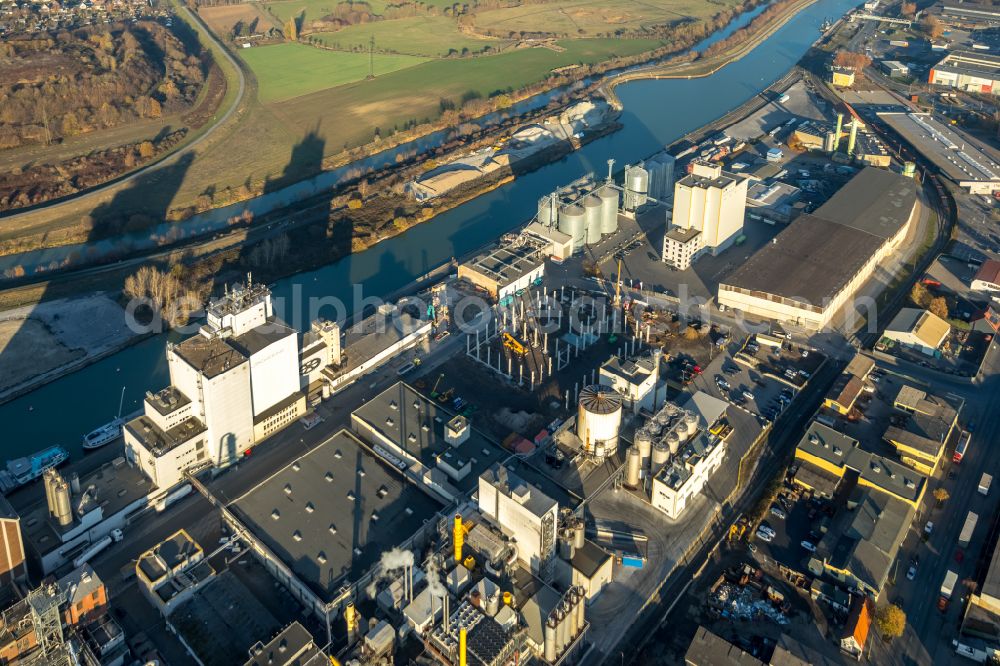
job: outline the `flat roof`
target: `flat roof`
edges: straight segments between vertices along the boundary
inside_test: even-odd
[[[217,376],[247,362],[246,357],[227,343],[224,339],[215,337],[210,338],[197,334],[172,347],[173,351],[196,370],[209,378]]]
[[[334,378],[358,367],[422,329],[430,330],[431,322],[418,319],[405,312],[398,312],[390,317],[377,313],[365,318],[361,322],[346,329],[343,342],[343,359],[339,367],[325,369],[324,373]]]
[[[956,50],[948,54],[933,67],[933,71],[943,71],[961,74],[965,74],[989,80],[996,80],[1000,74],[1000,58],[991,54],[980,52]]]
[[[140,556],[137,564],[150,581],[156,581],[172,570],[185,563],[193,556],[202,552],[200,545],[191,538],[182,528]]]
[[[612,556],[595,543],[589,540],[585,540],[583,547],[575,549],[571,563],[573,567],[588,579],[592,578],[609,559]]]
[[[539,240],[535,240],[522,233],[518,238],[518,244],[503,244],[485,251],[462,263],[460,267],[480,274],[502,286],[512,283],[544,263],[547,244]]]
[[[939,170],[956,183],[971,182],[1000,182],[1000,165],[997,161],[995,152],[982,146],[954,128],[944,125],[929,114],[919,113],[886,112],[877,114],[880,118],[919,152],[930,160]]]
[[[243,666],[328,666],[331,662],[316,645],[313,637],[297,620],[285,628],[266,644],[260,643],[253,646],[250,652],[250,658]]]
[[[125,427],[148,450],[157,455],[161,455],[187,442],[206,431],[207,427],[194,416],[188,417],[166,432],[144,414],[126,423]]]
[[[698,236],[701,232],[700,230],[693,228],[684,228],[672,226],[666,233],[666,237],[671,240],[684,244],[689,242]]]
[[[228,344],[245,356],[249,357],[263,350],[272,344],[291,336],[297,336],[297,332],[276,317],[270,317],[264,323],[249,330],[240,335],[227,339]]]
[[[699,626],[685,654],[685,663],[690,666],[763,666],[763,662],[740,648],[727,641],[703,626]]]
[[[727,287],[759,293],[761,297],[769,294],[821,308],[824,300],[840,292],[888,238],[892,237],[907,223],[917,201],[914,180],[883,169],[868,167],[857,174],[826,203],[813,213],[799,216],[720,285],[720,289]]]
[[[438,403],[427,398],[404,382],[398,382],[365,402],[352,413],[352,419],[359,420],[429,468],[436,467],[438,455],[468,461],[471,468],[469,474],[459,481],[452,480],[448,481],[464,492],[478,487],[478,477],[493,465],[507,459],[511,454],[487,438],[471,426],[468,439],[457,447],[453,447],[444,439],[444,428],[457,414]]]
[[[263,542],[319,596],[328,603],[346,581],[356,581],[376,563],[383,552],[409,537],[436,514],[440,505],[371,453],[363,443],[346,430],[340,430],[326,441],[287,465],[228,505]]]
[[[155,393],[147,392],[145,399],[147,403],[151,406],[162,416],[166,416],[191,403],[190,399],[174,386],[170,385]]]
[[[272,614],[243,584],[232,572],[227,570],[218,575],[208,584],[194,592],[191,598],[179,605],[171,615],[170,621],[204,666],[231,666],[245,661],[252,646],[265,636],[273,636],[281,626]]]

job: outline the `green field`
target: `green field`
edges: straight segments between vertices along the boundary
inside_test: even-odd
[[[489,46],[499,49],[509,44],[507,40],[494,40],[471,37],[461,32],[453,19],[441,16],[423,16],[350,26],[335,32],[323,32],[311,34],[333,48],[348,50],[355,48],[367,49],[373,36],[375,40],[375,49],[397,53],[435,57],[448,55],[451,50],[461,54],[464,48],[473,54]]]
[[[250,67],[258,80],[259,98],[264,103],[280,101],[362,80],[369,74],[369,55],[362,53],[352,53],[332,51],[297,43],[285,43],[240,50],[240,54]],[[376,76],[415,66],[425,61],[421,58],[407,56],[375,54],[374,59],[374,69]]]
[[[411,120],[433,119],[439,114],[440,99],[450,99],[458,103],[466,96],[488,97],[497,92],[519,88],[542,79],[554,68],[579,63],[595,63],[616,55],[631,55],[656,48],[660,42],[653,40],[630,40],[597,39],[593,40],[570,40],[559,44],[566,49],[560,53],[546,48],[521,49],[494,56],[465,59],[432,60],[408,69],[333,89],[323,90],[269,106],[274,113],[302,133],[315,125],[317,118],[328,116],[340,119],[334,123],[322,123],[328,148],[334,149],[345,144],[354,145],[370,139],[376,126],[383,131]]]
[[[331,13],[340,0],[279,0],[272,2],[265,2],[259,3],[265,10],[269,8],[284,22],[293,17],[304,16],[305,26],[310,21],[316,20]],[[365,0],[375,14],[382,14],[387,5],[397,4],[396,0]],[[422,0],[423,4],[440,8],[449,7],[455,4],[454,0]]]
[[[612,34],[619,30],[635,30],[687,19],[705,19],[736,4],[735,0],[553,0],[549,2],[525,4],[519,6],[475,12],[474,23],[477,28],[499,36],[522,32],[545,32],[557,35],[568,35],[581,37]]]

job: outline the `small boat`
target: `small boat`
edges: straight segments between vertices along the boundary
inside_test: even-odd
[[[122,435],[122,430],[125,420],[121,415],[124,397],[125,387],[123,387],[121,395],[118,416],[110,422],[96,429],[84,436],[82,445],[84,450],[91,450],[99,448],[109,443]]]
[[[53,446],[29,456],[18,458],[7,461],[5,468],[0,471],[0,492],[7,493],[31,482],[42,476],[43,472],[47,469],[57,466],[69,458],[69,452],[61,446]]]

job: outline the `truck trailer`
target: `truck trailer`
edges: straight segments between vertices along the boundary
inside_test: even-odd
[[[987,496],[989,492],[992,481],[992,477],[989,473],[984,473],[981,478],[978,488],[978,492],[983,495]]]
[[[971,539],[978,520],[978,515],[971,511],[968,514],[958,540],[959,546],[965,548],[968,546]]]
[[[957,573],[949,569],[946,574],[940,590],[940,594],[938,602],[938,609],[943,612],[947,609],[955,587],[958,577]]]

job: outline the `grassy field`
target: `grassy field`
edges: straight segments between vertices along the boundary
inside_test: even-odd
[[[284,22],[291,18],[303,17],[305,25],[310,21],[319,19],[331,13],[340,0],[276,0],[278,1],[258,3],[263,7],[270,9]],[[397,4],[396,0],[365,0],[375,14],[382,14],[388,5]],[[455,0],[422,0],[423,4],[440,8],[450,7],[455,4]]]
[[[268,46],[241,49],[240,54],[254,72],[258,82],[260,100],[265,103],[286,100],[320,90],[330,89],[364,79],[369,74],[369,55],[362,53],[353,53],[325,50],[298,43],[284,43]],[[408,56],[375,54],[373,59],[376,77],[418,65],[425,59]]]
[[[210,28],[219,36],[226,40],[236,22],[241,21],[248,25],[257,19],[258,31],[263,32],[269,27],[276,27],[280,29],[280,25],[258,5],[247,3],[230,5],[222,5],[207,7],[199,7],[198,13]]]
[[[350,26],[335,32],[321,32],[310,35],[335,48],[348,50],[359,47],[367,49],[373,36],[376,50],[385,50],[398,53],[433,57],[446,55],[453,50],[460,54],[464,48],[475,54],[489,45],[498,49],[510,44],[505,40],[481,39],[464,34],[458,28],[454,20],[441,16],[423,16]]]
[[[619,30],[633,30],[683,19],[705,19],[736,4],[735,0],[555,0],[551,2],[475,12],[475,26],[499,36],[521,32],[543,32],[584,37],[609,34]]]

